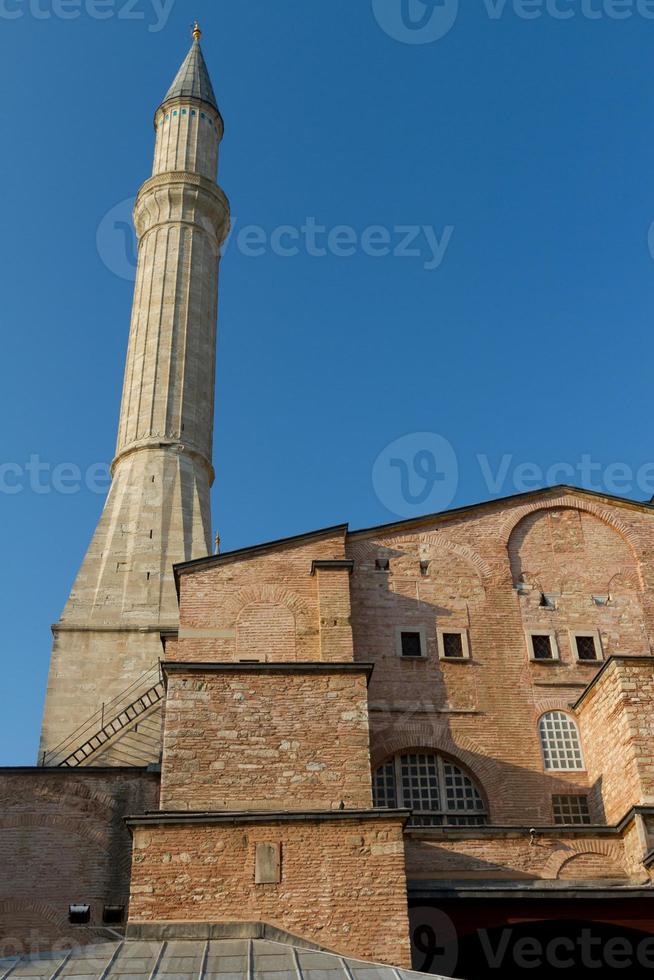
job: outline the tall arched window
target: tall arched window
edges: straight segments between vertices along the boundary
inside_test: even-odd
[[[578,727],[573,718],[561,711],[553,711],[542,715],[539,724],[539,729],[545,769],[550,770],[584,770],[584,764]]]
[[[406,807],[414,810],[411,822],[414,826],[437,826],[441,825],[460,826],[483,825],[487,823],[487,813],[482,794],[470,777],[452,762],[434,753],[416,752],[397,756],[381,765],[373,774],[373,794],[375,807]]]

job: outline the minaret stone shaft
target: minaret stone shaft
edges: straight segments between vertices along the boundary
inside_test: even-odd
[[[211,553],[213,547],[209,495],[214,476],[212,461],[218,272],[221,245],[229,227],[229,204],[216,182],[223,123],[199,42],[200,32],[196,24],[193,45],[155,118],[156,139],[153,174],[139,191],[133,215],[139,244],[136,281],[112,485],[101,518],[55,633],[41,744],[41,760],[96,712],[110,704],[160,659],[160,630],[176,627],[178,614],[172,564]]]

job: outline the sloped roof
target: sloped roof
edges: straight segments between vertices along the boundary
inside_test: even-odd
[[[192,98],[206,103],[218,110],[218,105],[208,70],[199,41],[195,39],[191,48],[164,100],[164,104],[172,99],[183,98]]]
[[[430,975],[354,960],[318,950],[273,941],[257,939],[178,939],[169,941],[149,940],[129,940],[77,948],[72,951],[34,957],[0,961],[0,980],[63,980],[74,977],[79,980],[156,980],[163,978],[179,980],[262,980],[269,977],[278,980],[340,980],[417,980]]]
[[[565,494],[648,512],[654,512],[654,502],[642,501],[566,484],[558,484],[505,496],[492,498],[484,501],[366,528],[350,529],[347,523],[328,528],[324,528],[282,539],[269,541],[217,555],[210,555],[178,563],[173,566],[179,591],[179,575],[209,566],[256,556],[266,551],[291,546],[303,541],[338,533],[344,533],[350,539],[395,532],[400,533],[431,524],[443,522],[486,511],[492,512],[500,508]]]

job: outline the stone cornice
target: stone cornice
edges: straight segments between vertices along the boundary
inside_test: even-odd
[[[577,710],[581,705],[587,696],[597,684],[606,671],[607,672],[614,663],[622,662],[627,663],[648,663],[654,666],[654,656],[650,655],[611,655],[604,663],[601,668],[589,683],[578,699],[572,706],[573,710]]]
[[[364,674],[369,682],[375,665],[369,663],[312,661],[304,662],[237,662],[239,661],[201,663],[177,661],[161,661],[161,668],[165,681],[169,673],[247,673],[324,674],[328,673],[351,674]]]
[[[176,812],[150,811],[140,815],[126,816],[124,820],[128,827],[190,825],[188,824],[213,825],[237,825],[279,823],[292,823],[367,820],[371,821],[400,820],[404,826],[412,812],[407,809],[374,809],[350,810],[280,811],[182,811]]]
[[[155,436],[132,443],[120,450],[112,462],[110,471],[112,478],[118,466],[124,459],[142,450],[157,451],[166,451],[188,456],[198,463],[206,470],[210,486],[212,486],[215,479],[215,471],[211,461],[201,452],[190,447],[181,441],[166,440]]]

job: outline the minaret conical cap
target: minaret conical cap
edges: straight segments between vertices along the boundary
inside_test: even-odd
[[[201,33],[197,27],[194,30],[194,40],[190,50],[164,100],[164,104],[172,99],[183,98],[192,98],[206,103],[218,111],[217,101],[204,57],[201,48],[198,35]]]

